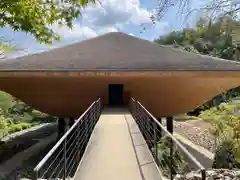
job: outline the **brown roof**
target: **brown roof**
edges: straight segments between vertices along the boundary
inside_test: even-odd
[[[162,46],[151,42],[121,33],[108,33],[108,34],[74,44],[37,54],[33,54],[0,62],[0,71],[7,71],[11,70],[15,71],[20,70],[28,70],[32,71],[39,70],[74,70],[78,71],[85,70],[138,70],[185,70],[204,71],[229,70],[240,71],[240,63],[191,53],[185,52],[169,47]]]

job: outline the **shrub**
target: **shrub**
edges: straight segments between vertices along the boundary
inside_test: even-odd
[[[161,167],[161,170],[164,176],[167,177],[170,175],[171,168],[170,163],[171,158],[170,153],[170,147],[171,139],[167,136],[165,136],[161,138],[161,139],[157,146],[158,146],[158,154],[157,158]],[[184,172],[189,170],[189,168],[186,163],[183,156],[181,155],[176,146],[176,145],[173,144],[173,163],[172,165],[174,174],[179,174],[184,173]],[[152,152],[154,153],[154,148],[152,148]]]
[[[240,157],[240,117],[235,116],[236,106],[232,104],[223,103],[218,106],[219,107],[214,107],[209,109],[202,112],[201,111],[200,117],[204,120],[210,123],[212,126],[211,132],[215,137],[215,143],[216,149],[214,162],[213,167],[218,168],[228,168],[239,167]]]
[[[50,116],[37,110],[35,110],[30,106],[19,100],[4,92],[0,91],[0,139],[9,134],[14,132],[23,130],[42,123],[51,122],[56,122],[56,117],[52,116]]]
[[[15,132],[23,130],[22,129],[22,128],[21,124],[12,124],[10,127],[10,132]]]
[[[32,125],[29,123],[19,123],[20,126],[21,124],[22,129],[26,129],[31,127]]]
[[[218,146],[214,157],[213,168],[218,169],[227,169],[240,168],[240,165],[235,156],[233,141],[229,140],[225,140]]]
[[[11,118],[5,117],[5,116],[0,114],[0,129],[5,129],[6,128],[13,123],[13,120]]]
[[[46,116],[42,117],[34,117],[32,121],[32,122],[37,123],[49,123],[56,122],[57,121],[57,117],[53,116]]]

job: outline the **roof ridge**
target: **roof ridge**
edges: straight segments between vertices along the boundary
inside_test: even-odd
[[[231,61],[204,55],[196,54],[197,53],[183,51],[172,47],[168,47],[121,32],[110,32],[103,35],[79,42],[56,48],[47,51],[7,60],[3,62],[0,62],[0,69],[27,69],[31,70],[42,69],[53,69],[57,70],[62,69],[124,69],[166,70],[191,70],[214,71],[219,70],[223,71],[228,70],[240,71],[240,62]]]

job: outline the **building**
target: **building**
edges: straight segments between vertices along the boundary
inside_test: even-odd
[[[128,104],[129,97],[134,97],[139,101],[153,114],[157,117],[162,117],[169,116],[190,111],[221,92],[240,86],[240,63],[191,53],[183,52],[179,50],[159,45],[154,43],[121,33],[110,33],[105,35],[71,45],[51,50],[47,52],[25,56],[0,62],[0,89],[9,93],[37,109],[43,112],[60,117],[78,117],[81,113],[85,111],[90,104],[99,97],[104,97],[104,103],[107,105],[124,105]]]

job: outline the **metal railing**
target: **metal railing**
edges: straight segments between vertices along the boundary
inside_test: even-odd
[[[60,179],[64,180],[69,179],[74,176],[75,172],[84,152],[94,127],[98,120],[100,116],[102,108],[102,100],[100,97],[97,101],[93,102],[90,106],[76,121],[72,126],[61,138],[54,146],[39,163],[34,169],[35,180],[40,179]]]
[[[201,179],[206,180],[206,171],[202,164],[191,154],[189,152],[165,127],[144,107],[141,103],[132,98],[131,97],[130,105],[130,109],[133,116],[147,144],[152,153],[156,163],[158,166],[163,176],[169,179],[173,180],[176,175],[183,175],[191,171],[199,170],[201,174]]]

